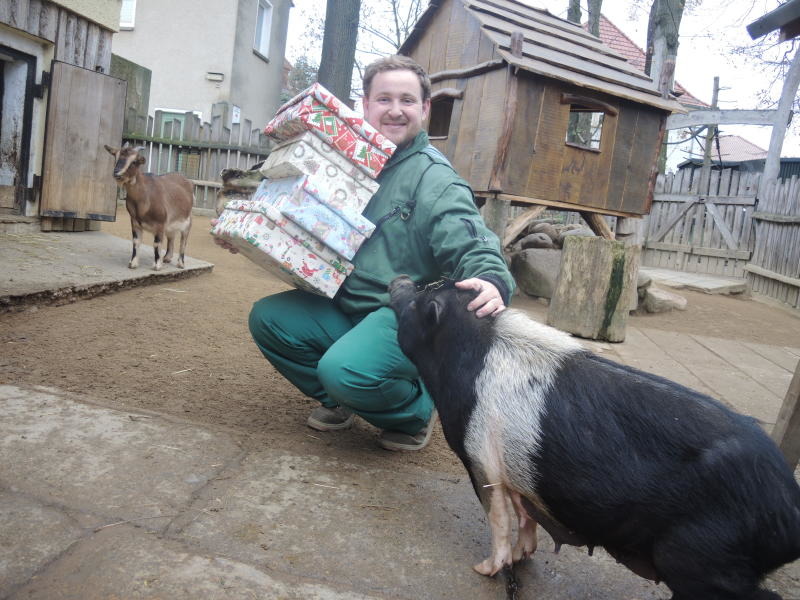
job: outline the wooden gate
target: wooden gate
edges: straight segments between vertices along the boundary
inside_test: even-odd
[[[756,201],[759,174],[744,174],[734,170],[712,171],[704,190],[699,189],[700,171],[682,170],[676,174],[660,175],[657,180],[652,208],[648,220],[648,226],[642,264],[648,266],[742,278],[752,251],[752,215]]]
[[[53,61],[46,130],[40,214],[44,217],[58,217],[113,221],[116,214],[116,185],[111,175],[114,160],[103,148],[103,144],[115,144],[121,139],[127,83],[123,80],[58,61]]]

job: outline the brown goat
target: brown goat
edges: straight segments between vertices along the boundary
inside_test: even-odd
[[[143,229],[154,234],[155,271],[161,270],[163,262],[171,262],[175,235],[180,231],[181,237],[177,268],[184,268],[184,254],[191,225],[193,198],[193,184],[180,173],[169,173],[158,176],[151,173],[140,173],[140,167],[147,161],[142,155],[143,147],[131,147],[126,143],[122,148],[118,149],[105,145],[105,149],[116,158],[113,175],[118,185],[126,190],[126,207],[131,219],[133,249],[128,268],[134,269],[138,267],[138,248],[142,238]],[[160,251],[165,237],[167,241],[166,254],[162,256]]]

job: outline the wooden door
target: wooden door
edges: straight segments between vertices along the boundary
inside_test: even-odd
[[[126,81],[62,62],[53,61],[45,143],[41,205],[40,214],[45,217],[61,217],[113,221],[116,214],[116,184],[112,176],[113,157],[105,151],[103,144],[117,146],[121,140],[127,85]]]

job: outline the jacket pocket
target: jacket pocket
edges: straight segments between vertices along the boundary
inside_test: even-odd
[[[464,224],[470,236],[474,239],[479,240],[485,243],[489,240],[485,235],[480,235],[477,227],[475,223],[469,219],[462,217],[461,216],[461,220]]]

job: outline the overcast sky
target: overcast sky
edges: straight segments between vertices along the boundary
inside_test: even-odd
[[[744,59],[731,54],[730,48],[734,45],[748,45],[753,43],[746,31],[746,25],[777,6],[777,0],[702,0],[700,6],[684,13],[680,28],[680,43],[676,68],[676,79],[694,96],[706,102],[711,103],[714,76],[719,76],[721,88],[719,106],[724,109],[757,109],[756,92],[767,85],[768,79],[761,69],[750,66]],[[645,47],[648,15],[646,10],[632,11],[632,2],[626,0],[604,0],[601,12],[641,48]],[[287,56],[291,59],[308,52],[307,40],[302,40],[299,34],[305,27],[304,14],[325,14],[325,0],[293,0],[295,6],[292,10]],[[725,126],[720,133],[741,135],[764,149],[768,149],[771,128],[752,126]],[[567,0],[521,0],[533,6],[546,9],[556,16],[566,18]],[[790,130],[783,146],[782,156],[800,156],[800,135]],[[788,47],[790,42],[785,42],[780,48]],[[649,7],[650,0],[641,3]],[[374,2],[378,0],[362,0],[362,2]],[[308,57],[318,60],[318,55]],[[775,98],[781,92],[778,87]]]

